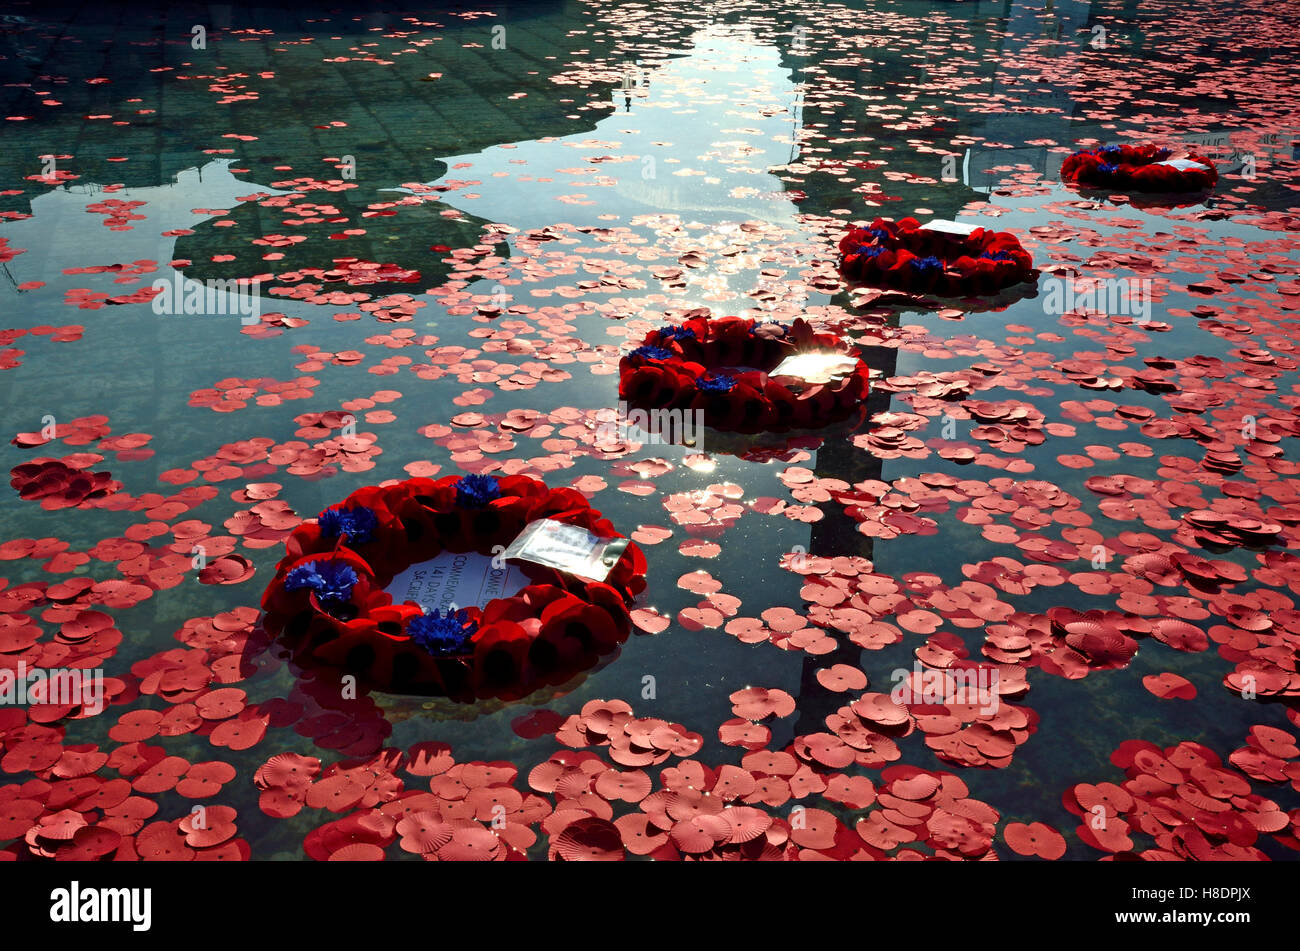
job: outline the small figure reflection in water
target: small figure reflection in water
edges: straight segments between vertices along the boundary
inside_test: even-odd
[[[625,112],[630,112],[634,95],[639,98],[647,97],[650,78],[649,69],[642,67],[639,61],[629,61],[624,63],[624,69],[619,89],[623,90]],[[641,74],[639,82],[637,76],[638,69]]]

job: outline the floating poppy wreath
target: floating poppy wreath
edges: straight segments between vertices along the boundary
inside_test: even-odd
[[[646,559],[636,545],[626,541],[576,489],[552,488],[527,476],[454,475],[435,480],[420,478],[360,490],[294,530],[262,602],[268,632],[289,642],[301,658],[353,674],[374,687],[400,692],[442,694],[463,700],[484,696],[516,700],[542,685],[564,683],[627,640],[631,626],[628,604],[645,586]],[[579,528],[602,540],[620,539],[626,546],[600,582],[530,562],[516,563],[527,582],[513,595],[494,598],[485,605],[427,611],[414,601],[398,603],[386,589],[400,573],[446,554],[498,555],[531,523],[543,519]]]
[[[1061,167],[1061,179],[1067,183],[1097,188],[1165,193],[1197,192],[1210,189],[1216,184],[1218,176],[1213,161],[1203,156],[1191,153],[1179,159],[1171,159],[1172,150],[1154,145],[1130,146],[1111,145],[1096,149],[1079,151],[1066,158]]]
[[[1032,259],[1014,234],[977,227],[968,230],[955,222],[932,222],[924,226],[911,217],[896,221],[877,217],[869,227],[851,227],[839,243],[841,273],[850,280],[916,293],[932,293],[947,296],[989,295],[1036,277]]]
[[[801,317],[789,325],[736,317],[710,318],[696,317],[679,325],[652,330],[638,347],[621,358],[619,395],[629,406],[659,410],[700,411],[705,425],[720,431],[751,432],[818,427],[829,420],[846,417],[868,396],[870,371],[851,345],[833,333],[817,332]]]

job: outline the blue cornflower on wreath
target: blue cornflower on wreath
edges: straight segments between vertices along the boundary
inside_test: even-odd
[[[407,633],[415,644],[434,656],[453,656],[469,652],[471,639],[478,629],[477,622],[470,619],[466,610],[450,610],[444,615],[437,609],[410,620],[407,625]]]
[[[285,578],[284,587],[289,591],[308,589],[315,593],[319,603],[326,612],[336,616],[339,611],[350,602],[354,588],[359,579],[353,567],[342,561],[334,560],[315,560],[301,565],[289,571]]]
[[[363,544],[373,541],[374,533],[378,527],[378,519],[374,511],[364,506],[355,506],[348,508],[330,508],[321,512],[318,517],[318,522],[322,535],[327,538],[337,538],[346,535],[350,543]]]

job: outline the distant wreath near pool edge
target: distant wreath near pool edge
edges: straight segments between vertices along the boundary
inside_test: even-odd
[[[1013,233],[974,226],[967,232],[954,222],[934,222],[924,225],[911,216],[897,221],[878,217],[867,227],[851,226],[839,242],[839,271],[848,280],[913,293],[927,293],[956,297],[993,295],[1009,287],[1037,278],[1032,258]],[[942,230],[945,224],[955,230]]]
[[[1172,149],[1148,144],[1139,146],[1115,145],[1078,151],[1066,158],[1061,167],[1061,181],[1079,186],[1120,191],[1130,190],[1143,192],[1176,194],[1200,192],[1213,188],[1219,177],[1213,161],[1204,156],[1189,152],[1180,159],[1171,159]]]
[[[693,317],[679,325],[654,329],[620,361],[619,397],[631,407],[649,410],[701,411],[706,425],[715,430],[748,433],[815,427],[848,416],[868,396],[870,371],[853,344],[832,333],[816,331],[801,317],[789,325],[730,316],[721,318]],[[811,377],[798,377],[797,358],[824,364],[812,367]],[[817,374],[833,362],[840,368],[822,379]],[[773,374],[784,366],[792,372]]]
[[[510,596],[453,610],[428,612],[412,600],[398,604],[385,588],[400,572],[446,553],[496,556],[532,522],[547,519],[584,529],[603,539],[625,539],[578,490],[552,487],[528,476],[451,475],[440,479],[419,478],[361,489],[294,530],[262,600],[265,629],[293,649],[298,660],[356,676],[364,685],[389,692],[447,696],[467,703],[480,698],[519,699],[544,686],[564,683],[619,647],[632,631],[629,603],[645,588],[646,560],[640,549],[629,540],[604,581],[595,581],[530,562],[520,567],[529,583]]]

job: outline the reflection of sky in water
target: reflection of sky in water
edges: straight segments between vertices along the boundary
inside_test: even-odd
[[[726,30],[709,30],[693,35],[687,56],[651,69],[629,68],[638,81],[630,112],[623,111],[624,93],[617,87],[611,95],[617,109],[598,123],[594,132],[492,148],[478,154],[447,157],[448,177],[481,179],[472,200],[453,192],[449,202],[469,213],[527,230],[564,220],[579,226],[599,226],[602,216],[615,209],[623,220],[635,215],[677,215],[684,221],[711,225],[757,218],[795,228],[794,209],[778,177],[766,169],[790,161],[798,94],[777,50]],[[593,157],[598,157],[597,175],[580,174]]]
[[[56,187],[32,200],[31,217],[6,224],[3,234],[13,245],[27,250],[4,265],[8,281],[0,284],[0,306],[32,316],[31,326],[47,320],[65,323],[74,319],[62,299],[71,289],[88,287],[111,296],[127,295],[162,281],[169,289],[183,279],[184,270],[173,266],[179,233],[216,217],[211,211],[232,208],[250,196],[250,184],[230,173],[230,159],[220,159],[176,173],[175,180],[155,187],[120,188],[109,192],[94,184],[73,184]],[[107,227],[100,215],[88,215],[86,206],[107,200],[143,204],[127,211],[146,216],[146,221],[129,222],[136,227],[100,234],[90,229]],[[101,265],[142,261],[157,262],[157,269],[142,273],[139,280],[123,286],[113,281],[117,274],[104,275],[66,274],[72,266]],[[238,329],[238,317],[227,321],[226,316],[274,309],[267,302],[255,301],[222,291],[221,313],[198,319],[215,321],[226,332]],[[106,249],[87,261],[87,249],[102,245]],[[46,286],[22,291],[18,285],[40,281]],[[109,305],[99,314],[113,314],[127,305]],[[256,188],[263,194],[283,194],[282,189]],[[185,294],[191,291],[190,284],[182,284]],[[163,299],[173,301],[170,289]]]

